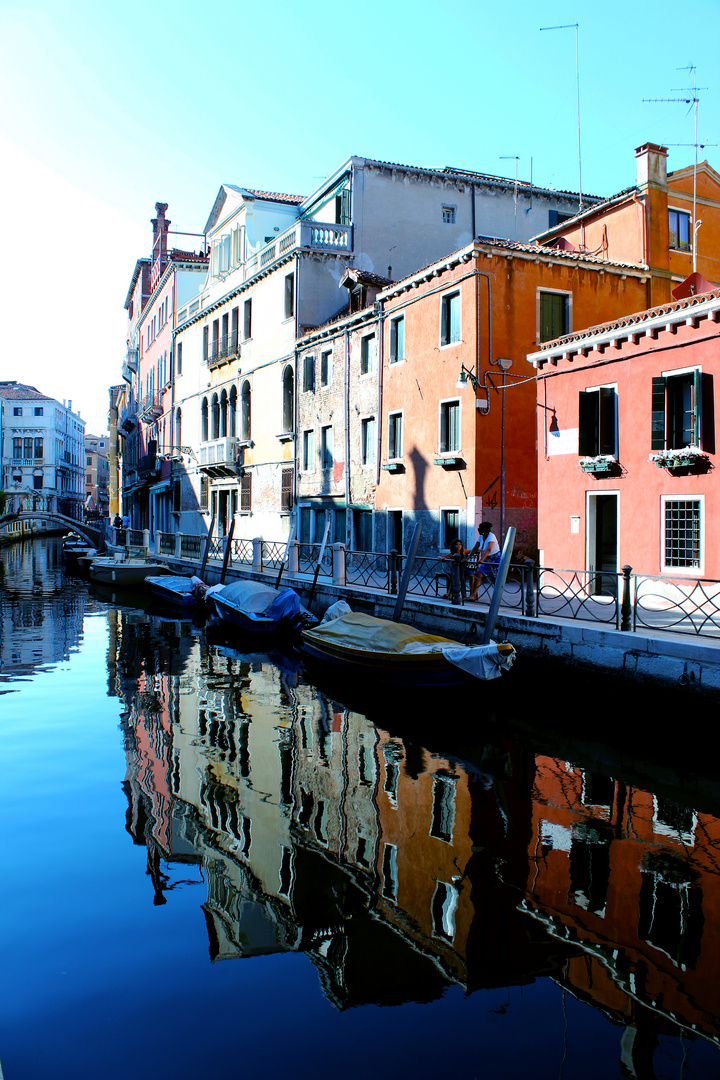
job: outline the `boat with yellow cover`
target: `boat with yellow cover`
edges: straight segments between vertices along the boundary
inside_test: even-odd
[[[512,665],[515,655],[514,647],[508,643],[468,646],[439,635],[424,633],[409,625],[357,612],[349,612],[301,633],[307,656],[331,665],[338,671],[375,682],[419,687],[461,685],[475,679],[495,679]]]

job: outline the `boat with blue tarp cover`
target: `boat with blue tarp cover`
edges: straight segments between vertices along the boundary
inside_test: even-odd
[[[261,633],[265,634],[297,632],[314,621],[312,616],[302,604],[298,595],[291,587],[277,589],[265,584],[251,580],[240,580],[232,583],[217,591],[213,590],[208,593],[208,603],[213,606],[218,618],[224,627],[248,633]]]

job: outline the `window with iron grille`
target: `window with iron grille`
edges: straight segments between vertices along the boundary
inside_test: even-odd
[[[203,475],[200,479],[200,507],[203,511],[208,509],[208,500],[209,486],[208,477]]]
[[[293,510],[293,469],[283,469],[281,473],[281,510],[288,512]]]
[[[673,499],[665,498],[664,503],[664,569],[680,568],[687,569],[700,569],[702,560],[701,541],[701,499]]]
[[[252,473],[247,470],[240,480],[240,512],[250,512],[252,508]]]

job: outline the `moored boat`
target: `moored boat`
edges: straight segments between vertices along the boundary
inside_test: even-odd
[[[488,680],[496,678],[514,662],[515,650],[509,643],[469,646],[443,636],[419,632],[417,628],[401,623],[357,612],[350,612],[301,633],[307,655],[315,660],[326,662],[337,670],[356,677],[384,684],[420,687],[463,685],[474,679]]]
[[[291,588],[277,589],[263,583],[250,580],[240,580],[232,583],[217,591],[209,593],[209,602],[214,608],[219,620],[224,627],[248,633],[290,633],[299,631],[312,617],[301,603],[298,594]]]
[[[186,611],[198,604],[203,602],[206,591],[206,587],[199,577],[193,576],[185,576],[170,574],[165,574],[158,576],[148,576],[145,580],[146,585],[157,599],[166,604]]]
[[[136,585],[144,581],[148,576],[169,574],[170,570],[163,564],[146,559],[133,557],[124,559],[119,559],[114,556],[96,558],[90,565],[89,572],[92,580],[101,584],[116,586],[125,586]]]

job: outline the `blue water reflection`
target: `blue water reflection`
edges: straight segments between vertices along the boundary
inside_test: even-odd
[[[715,944],[720,928],[720,820],[711,810],[718,794],[711,776],[688,792],[640,784],[598,768],[598,749],[539,746],[496,720],[475,734],[422,743],[407,736],[407,718],[375,715],[377,723],[307,681],[298,664],[220,644],[195,627],[96,599],[82,582],[65,578],[53,540],[2,551],[0,713],[2,875],[0,1059],[6,1080],[62,1077],[132,1078],[230,1076],[368,1077],[707,1077],[718,1073],[720,1032]]]

